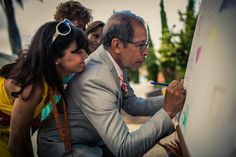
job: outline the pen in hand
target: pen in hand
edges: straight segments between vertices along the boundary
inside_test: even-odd
[[[152,81],[151,84],[156,85],[164,86],[168,86],[168,84],[156,82]]]

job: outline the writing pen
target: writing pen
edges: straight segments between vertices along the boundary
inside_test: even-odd
[[[156,85],[164,86],[168,86],[168,84],[156,82],[152,81],[151,84]]]

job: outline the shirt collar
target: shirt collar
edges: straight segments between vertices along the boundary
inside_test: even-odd
[[[108,51],[106,51],[114,66],[118,75],[119,76],[123,75],[123,73],[121,69],[114,59],[113,58]]]

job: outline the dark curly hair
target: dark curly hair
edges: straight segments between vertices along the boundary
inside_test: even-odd
[[[54,18],[56,21],[60,21],[66,18],[72,21],[77,20],[83,20],[86,24],[93,20],[92,19],[91,9],[89,9],[83,6],[80,2],[71,0],[63,3],[62,1],[56,8],[56,12],[54,16]]]

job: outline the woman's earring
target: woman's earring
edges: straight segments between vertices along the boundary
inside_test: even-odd
[[[55,64],[58,65],[61,63],[58,61],[56,61]]]

